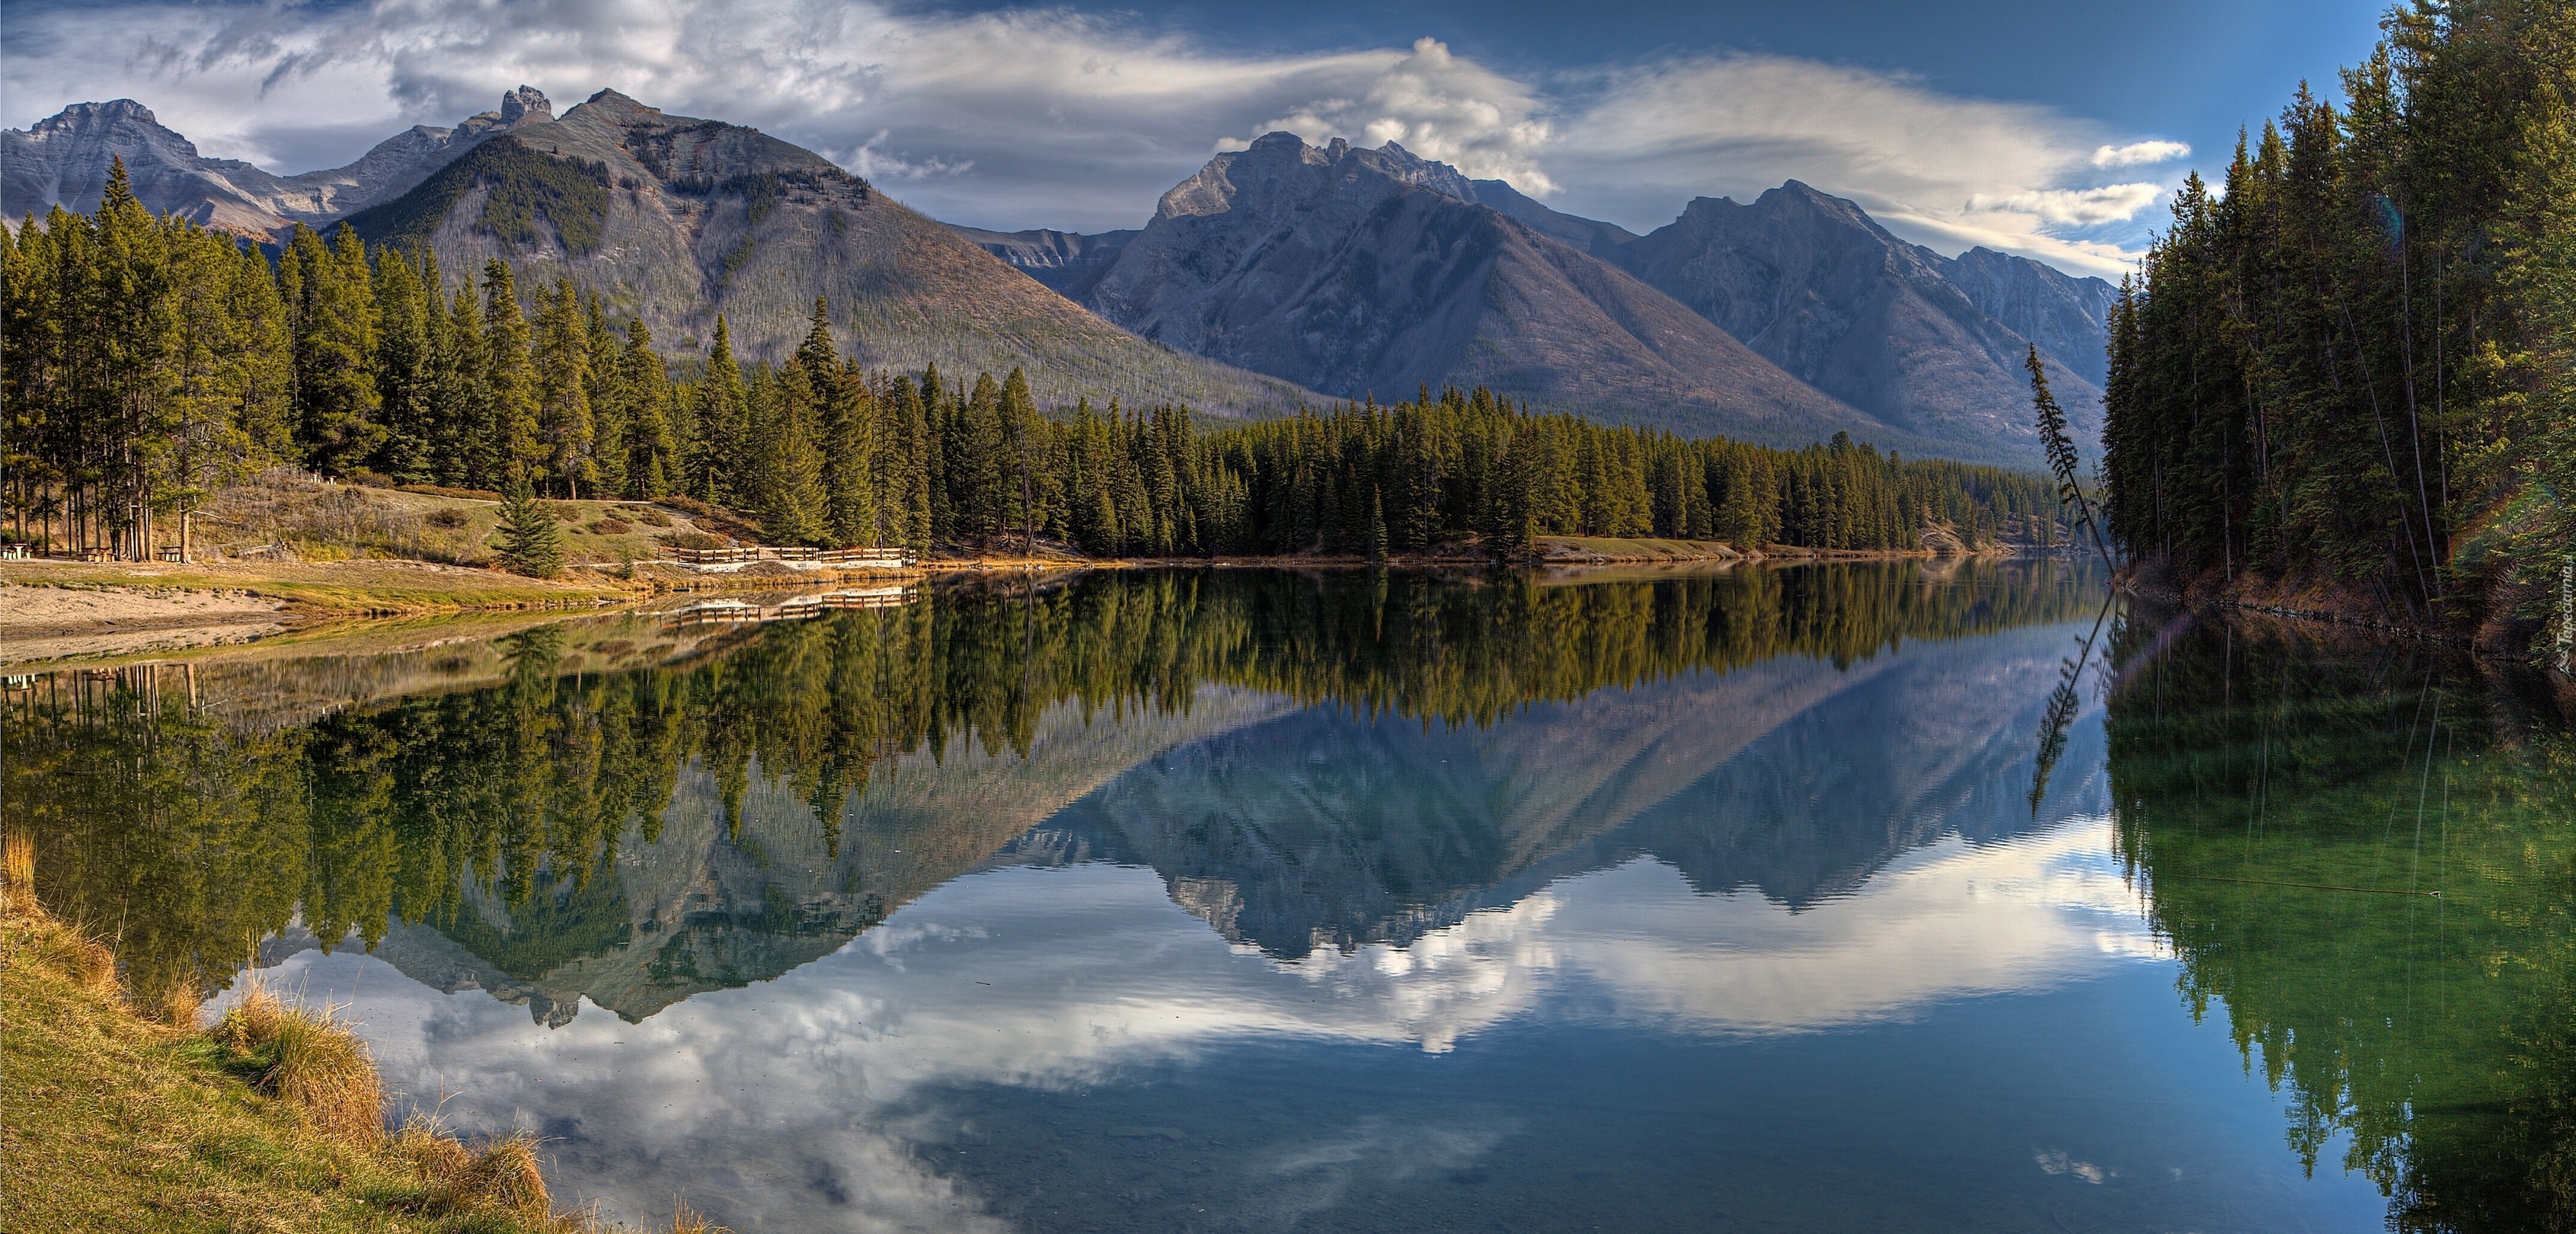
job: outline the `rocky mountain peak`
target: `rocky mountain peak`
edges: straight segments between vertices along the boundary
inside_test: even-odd
[[[133,99],[117,99],[104,102],[90,102],[71,104],[55,115],[38,122],[31,131],[39,135],[54,131],[74,130],[85,126],[129,122],[158,127],[157,116],[148,108]]]
[[[600,90],[584,102],[583,107],[595,107],[623,118],[630,117],[638,119],[663,116],[661,110],[647,105],[612,88]]]
[[[502,123],[516,126],[532,115],[539,120],[550,120],[554,119],[551,103],[542,92],[530,86],[523,84],[515,90],[504,94],[499,113]]]

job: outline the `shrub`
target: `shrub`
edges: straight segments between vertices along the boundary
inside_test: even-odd
[[[469,513],[460,507],[448,506],[433,511],[428,517],[428,521],[434,526],[451,530],[467,526],[470,521]]]
[[[588,524],[586,530],[595,535],[623,535],[632,532],[634,526],[612,515],[595,520]]]
[[[660,509],[653,506],[644,506],[632,512],[633,520],[644,525],[659,528],[666,528],[673,525],[673,520]]]

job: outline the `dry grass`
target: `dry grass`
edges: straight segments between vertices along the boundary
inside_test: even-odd
[[[617,1234],[590,1212],[554,1213],[542,1178],[539,1141],[523,1132],[468,1146],[428,1121],[416,1120],[388,1138],[377,1119],[382,1089],[362,1044],[337,1015],[300,1008],[255,988],[208,1033],[153,1022],[171,1009],[134,1008],[121,995],[108,949],[47,915],[32,897],[32,844],[15,834],[0,837],[0,1066],[9,1078],[8,1099],[0,1105],[0,1161],[7,1163],[0,1229],[35,1231],[273,1231],[286,1234]],[[674,1234],[716,1234],[683,1205]]]
[[[211,1031],[212,1039],[226,1051],[226,1066],[249,1077],[257,1088],[304,1112],[317,1127],[356,1144],[371,1144],[382,1135],[382,1085],[364,1041],[332,1006],[316,1010],[290,1005],[277,998],[264,981],[248,978],[243,996]]]

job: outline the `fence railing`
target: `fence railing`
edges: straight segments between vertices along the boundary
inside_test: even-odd
[[[745,546],[721,548],[675,548],[671,550],[674,560],[691,565],[713,565],[736,564],[767,560],[780,561],[810,561],[824,564],[910,566],[915,560],[901,548],[857,548],[826,550],[802,547]]]

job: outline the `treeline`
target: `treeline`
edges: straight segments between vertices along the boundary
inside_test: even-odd
[[[2576,10],[2559,0],[2456,0],[2394,10],[2371,60],[2344,74],[2342,106],[2302,91],[2281,117],[2239,148],[2221,193],[2192,177],[2175,201],[2173,228],[2156,242],[2114,311],[2105,439],[2112,535],[2133,555],[2167,563],[2182,580],[2316,579],[2340,583],[2419,616],[2474,618],[2539,599],[2576,538],[2576,293]]]
[[[891,757],[971,741],[993,755],[1028,757],[1049,710],[1070,704],[1087,716],[1189,710],[1216,684],[1427,723],[1488,726],[1534,704],[1797,655],[1848,663],[1910,640],[1962,637],[2079,617],[2099,603],[2101,579],[2057,564],[1963,562],[1968,578],[1932,582],[1912,563],[1877,563],[1575,587],[1541,586],[1520,573],[1465,584],[1420,573],[1097,572],[1060,587],[980,586],[941,590],[904,606],[771,626],[667,664],[668,640],[641,648],[618,619],[576,659],[561,624],[501,639],[506,678],[474,688],[442,689],[272,730],[195,707],[198,692],[272,696],[289,664],[244,665],[250,685],[216,686],[217,665],[48,675],[6,695],[10,756],[0,767],[7,828],[33,838],[39,893],[62,918],[113,933],[137,989],[211,988],[298,911],[319,937],[381,939],[389,921],[461,922],[484,897],[524,923],[613,871],[619,844],[653,843],[684,768],[710,776],[732,824],[756,781],[808,804],[823,847],[837,854],[848,803]],[[907,808],[860,824],[906,829],[887,848],[950,853],[962,868],[991,854],[964,841],[989,819],[929,816]],[[365,665],[340,656],[313,666],[339,694]],[[571,940],[521,939],[512,945],[561,960]],[[613,644],[634,657],[602,666],[600,649]]]
[[[70,542],[139,557],[175,537],[153,531],[157,518],[188,517],[214,489],[271,464],[297,464],[349,479],[597,498],[692,497],[750,512],[770,543],[915,548],[1053,541],[1093,555],[1339,554],[1381,556],[1465,543],[1516,554],[1541,535],[1652,536],[1839,549],[1912,549],[1935,527],[1974,547],[2011,537],[2061,543],[2056,501],[2043,480],[1986,467],[1896,458],[1846,438],[1794,452],[1529,413],[1484,391],[1421,391],[1412,403],[1350,405],[1271,422],[1205,427],[1183,407],[1038,409],[1024,375],[868,374],[840,352],[821,301],[806,341],[781,364],[742,364],[719,317],[706,356],[676,380],[649,331],[563,280],[544,290],[519,288],[507,262],[489,261],[476,281],[454,279],[428,251],[368,249],[344,226],[334,241],[299,227],[276,259],[180,220],[152,218],[134,198],[119,166],[96,213],[29,217],[5,248],[5,393],[10,421],[7,499],[20,539],[63,526]]]

